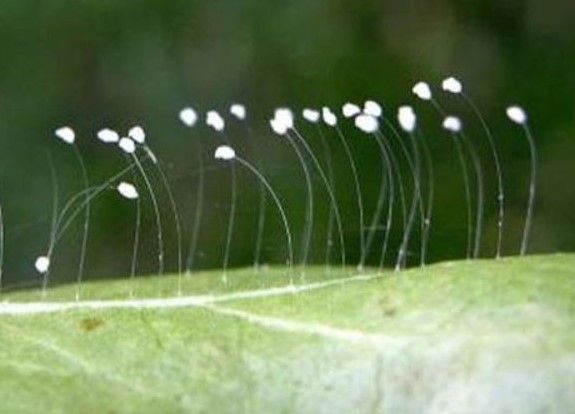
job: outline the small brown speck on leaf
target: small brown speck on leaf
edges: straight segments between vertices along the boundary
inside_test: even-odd
[[[389,317],[394,317],[398,313],[399,309],[400,306],[398,301],[388,297],[385,297],[380,299],[379,304],[384,316]]]
[[[86,332],[90,332],[98,328],[102,325],[104,324],[104,320],[103,320],[99,318],[85,318],[80,321],[80,325]]]

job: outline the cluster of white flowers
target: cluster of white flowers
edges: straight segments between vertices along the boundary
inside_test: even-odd
[[[352,120],[355,127],[366,134],[376,134],[380,129],[380,119],[385,115],[382,107],[377,101],[369,99],[361,105],[351,102],[344,103],[341,107],[341,115],[346,119]],[[121,135],[115,130],[108,128],[100,129],[96,135],[97,139],[106,144],[115,144],[126,154],[134,157],[138,148],[142,148],[153,162],[157,163],[156,157],[146,144],[146,133],[141,126],[136,125],[128,130],[127,135]],[[275,109],[273,116],[269,121],[269,125],[275,134],[282,136],[295,128],[295,114],[289,107],[280,107]],[[322,123],[328,126],[338,128],[338,114],[327,106],[316,108],[304,108],[300,114],[304,120],[312,124]],[[411,135],[418,126],[418,118],[412,106],[402,105],[397,108],[396,120],[403,131]],[[419,81],[412,86],[411,93],[421,100],[430,101],[440,110],[431,87],[427,82]],[[211,109],[205,112],[204,124],[217,132],[223,132],[226,126],[226,119],[216,110]],[[450,76],[441,81],[441,90],[449,94],[465,96],[463,85],[457,78]],[[183,125],[190,128],[196,126],[201,117],[193,107],[184,107],[179,113],[179,119]],[[506,115],[514,123],[526,126],[529,117],[520,106],[513,105],[506,108]],[[461,132],[463,125],[459,117],[443,114],[442,127],[453,135]],[[137,188],[127,181],[122,181],[114,187],[122,197],[131,200],[137,199],[139,195]],[[76,133],[70,126],[62,126],[54,131],[55,136],[66,144],[76,145]],[[219,145],[214,152],[215,159],[229,161],[238,158],[234,149],[228,145]],[[247,117],[246,107],[239,103],[234,103],[228,109],[229,115],[239,121],[245,121]],[[47,273],[50,266],[50,255],[37,256],[35,267],[39,273]]]

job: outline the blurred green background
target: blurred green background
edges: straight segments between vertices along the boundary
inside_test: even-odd
[[[440,130],[438,116],[409,93],[416,80],[428,80],[447,109],[462,116],[481,152],[487,176],[486,228],[482,256],[493,257],[496,213],[493,166],[477,121],[467,107],[436,91],[442,78],[456,74],[482,110],[496,136],[504,165],[508,225],[504,241],[504,254],[518,253],[527,195],[529,160],[528,147],[520,129],[508,122],[503,113],[509,103],[519,103],[528,109],[540,156],[539,185],[531,247],[532,252],[570,251],[575,247],[575,188],[573,184],[575,144],[575,30],[572,22],[575,6],[573,0],[479,1],[431,0],[407,1],[295,0],[287,2],[270,0],[153,1],[149,0],[4,0],[0,6],[0,195],[5,217],[6,237],[4,280],[9,285],[31,285],[39,280],[33,269],[34,258],[45,251],[49,236],[53,190],[48,153],[56,165],[60,204],[83,188],[78,166],[71,149],[52,137],[55,127],[72,125],[89,168],[90,180],[97,184],[124,166],[121,155],[95,141],[95,133],[104,126],[124,131],[136,123],[145,127],[150,145],[160,157],[175,193],[184,229],[184,252],[188,247],[198,169],[198,140],[204,146],[206,181],[206,208],[195,267],[221,267],[229,198],[229,166],[213,163],[211,153],[222,139],[204,126],[186,130],[177,118],[180,108],[190,105],[202,113],[211,108],[226,113],[230,104],[237,101],[248,105],[250,130],[230,120],[229,136],[244,157],[258,163],[285,201],[299,248],[303,218],[305,190],[297,161],[288,145],[270,132],[266,122],[278,104],[298,109],[326,105],[338,110],[343,102],[377,99],[393,119],[398,104],[411,103],[422,116],[421,127],[432,148],[436,169],[437,200],[430,245],[430,260],[465,257],[466,224],[461,176],[449,137]],[[125,277],[129,271],[135,207],[109,192],[94,202],[87,262],[87,278]],[[258,193],[254,178],[241,171],[238,221],[232,245],[232,266],[253,264]],[[375,144],[345,124],[341,127],[353,146],[365,192],[366,214],[371,215],[379,183],[379,161]],[[345,218],[350,262],[358,259],[355,201],[344,155],[333,134],[331,149],[337,171],[337,192]],[[63,281],[75,278],[82,224],[80,219],[55,250],[53,280]],[[269,204],[264,251],[265,262],[282,262],[285,256],[282,229],[274,206]],[[156,265],[153,217],[149,207],[144,213],[139,273],[153,273]],[[315,239],[312,254],[315,262],[324,262],[327,199],[318,180]],[[175,237],[166,197],[156,179],[163,206],[169,269],[175,270]],[[308,139],[324,161],[316,130],[303,128]]]

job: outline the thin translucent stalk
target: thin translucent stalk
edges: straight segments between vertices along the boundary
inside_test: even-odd
[[[262,174],[255,169],[249,162],[237,156],[234,159],[254,173],[258,178],[265,186],[270,193],[279,210],[284,227],[285,231],[287,245],[288,251],[288,255],[287,264],[290,270],[290,284],[294,284],[293,275],[293,252],[292,237],[289,225],[285,211],[277,195],[269,183]]]
[[[257,225],[257,231],[254,255],[254,269],[259,270],[261,263],[266,217],[266,203],[267,205],[266,189],[262,182],[258,180],[259,188],[258,218]],[[252,151],[255,157],[255,167],[262,170],[262,163],[258,146],[254,144],[254,134],[251,126],[247,123],[246,128]]]
[[[412,201],[409,213],[407,224],[403,235],[396,262],[395,271],[404,269],[406,264],[407,248],[408,248],[411,234],[417,212],[418,205],[420,202],[421,193],[420,186],[420,177],[421,163],[419,151],[418,151],[415,137],[413,133],[408,133],[414,158],[413,181],[413,190]]]
[[[101,187],[100,185],[96,185],[81,191],[72,196],[66,203],[64,207],[57,217],[54,227],[57,231],[53,240],[59,240],[82,210],[85,210],[87,203],[92,201],[95,195],[99,194]],[[70,217],[67,218],[66,215],[72,209],[76,203],[81,203],[70,213]],[[66,217],[67,219],[63,226],[62,223]],[[79,200],[83,198],[86,198],[81,202]],[[109,185],[106,189],[111,189]]]
[[[387,253],[388,245],[393,222],[393,209],[395,201],[395,186],[393,174],[393,168],[391,162],[390,155],[386,146],[386,137],[379,130],[376,134],[386,168],[385,167],[387,178],[386,176],[389,196],[388,199],[388,208],[385,229],[385,233],[379,260],[379,273],[383,270]]]
[[[229,212],[229,216],[227,234],[226,241],[223,264],[223,273],[222,280],[224,284],[227,284],[227,272],[228,268],[231,249],[231,243],[233,236],[234,225],[236,212],[237,194],[237,173],[236,168],[232,164],[231,173],[231,203]]]
[[[401,215],[402,215],[402,230],[406,227],[407,219],[407,209],[405,191],[399,162],[397,158],[394,154],[393,150],[387,139],[383,139],[383,144],[385,145],[387,154],[391,163],[393,173],[395,177],[393,180],[397,186],[399,194]]]
[[[484,212],[484,188],[483,173],[482,166],[477,151],[472,143],[465,134],[460,134],[470,154],[475,172],[476,178],[477,201],[476,216],[475,243],[474,244],[473,257],[478,258],[481,252],[482,235]]]
[[[501,256],[504,227],[504,197],[503,176],[500,158],[497,149],[493,135],[484,118],[475,103],[466,95],[462,93],[462,96],[467,103],[472,109],[478,118],[483,128],[488,141],[492,156],[494,161],[497,179],[497,192],[498,214],[498,232],[496,248],[496,257],[498,260]]]
[[[73,196],[67,202],[61,212],[58,214],[57,180],[56,182],[55,170],[51,162],[52,176],[54,191],[52,225],[50,240],[47,256],[50,259],[57,243],[75,219],[92,201],[96,197],[106,190],[113,189],[111,183],[120,178],[135,167],[133,163],[109,179],[103,184],[86,188]],[[50,269],[44,274],[43,283],[43,296],[45,296]],[[82,197],[84,201],[73,210],[71,210],[74,206]],[[69,217],[65,216],[71,211]]]
[[[134,292],[133,288],[136,275],[137,259],[138,259],[140,230],[141,222],[141,202],[139,198],[136,201],[136,219],[134,233],[134,238],[132,255],[131,270],[130,277],[131,281],[130,285],[129,296],[132,297],[134,296]]]
[[[158,276],[162,275],[164,271],[164,247],[162,226],[160,213],[159,208],[154,190],[144,169],[140,161],[136,155],[132,153],[132,157],[140,173],[144,180],[146,187],[151,199],[153,207],[155,218],[157,230],[158,258]]]
[[[466,135],[460,132],[456,132],[463,142],[471,157],[472,162],[476,177],[477,194],[476,217],[475,239],[473,253],[473,258],[478,258],[480,254],[481,250],[482,235],[484,212],[484,191],[483,172],[478,153],[471,140],[468,139]],[[445,118],[446,113],[436,100],[432,98],[431,102],[442,118]]]
[[[472,254],[473,236],[473,216],[469,176],[467,169],[467,164],[461,143],[459,140],[458,135],[451,133],[457,153],[462,173],[464,185],[467,213],[467,241],[466,258],[469,260]]]
[[[381,141],[383,139],[379,133],[372,134],[372,135],[379,149],[381,171],[380,178],[380,187],[376,204],[376,207],[370,223],[365,245],[365,249],[360,260],[360,267],[363,268],[369,254],[376,231],[379,229],[380,225],[381,216],[386,198],[386,193],[388,186],[388,170],[390,167],[386,160],[387,159],[385,147]]]
[[[52,244],[59,239],[78,215],[86,206],[86,202],[90,202],[102,192],[112,188],[112,183],[120,178],[133,169],[137,165],[133,163],[125,168],[102,184],[97,186],[94,186],[87,190],[91,192],[90,197],[88,198],[72,212],[70,216],[63,225],[61,225],[65,215],[72,205],[72,200],[76,200],[84,195],[84,191],[77,194],[69,201],[58,217],[54,219],[53,230]]]
[[[259,270],[261,263],[261,257],[263,246],[263,239],[265,227],[266,217],[266,211],[267,199],[264,186],[264,189],[260,188],[259,195],[258,213],[257,232],[255,247],[254,258],[254,267]]]
[[[72,197],[66,204],[59,215],[58,212],[57,182],[53,162],[51,164],[53,187],[53,207],[51,231],[50,239],[47,257],[51,259],[56,244],[80,212],[97,196],[107,189],[112,189],[111,183],[133,169],[134,164],[132,164],[108,180],[103,184],[85,189]],[[42,287],[42,297],[46,296],[50,270],[50,267],[43,276]],[[70,215],[65,222],[66,214],[80,198],[85,197],[85,199]]]
[[[201,226],[204,206],[205,178],[203,156],[203,147],[200,141],[197,141],[198,180],[196,190],[196,201],[194,219],[192,233],[187,261],[187,269],[189,273],[194,269],[194,265]]]
[[[177,245],[177,253],[178,285],[177,292],[180,296],[182,292],[182,236],[180,220],[178,211],[172,191],[167,178],[160,164],[160,160],[155,157],[148,146],[144,146],[145,151],[149,154],[152,160],[157,160],[153,163],[160,176],[164,188],[165,188],[172,211],[176,231]]]
[[[91,212],[89,198],[88,200],[89,195],[86,192],[86,207],[85,212],[83,234],[81,246],[80,260],[79,263],[75,297],[76,301],[80,300],[81,288],[82,281],[84,272],[85,262],[89,232],[89,227]],[[89,189],[89,181],[86,167],[81,153],[77,146],[73,145],[75,154],[81,169],[84,185],[84,189]]]
[[[320,126],[318,124],[317,128],[324,154],[326,164],[328,180],[331,187],[335,194],[335,177],[331,152],[325,136]],[[325,261],[326,271],[329,271],[331,260],[331,253],[333,246],[333,235],[335,216],[333,207],[331,207],[328,214],[328,222],[326,234],[326,244]]]
[[[526,124],[522,124],[526,136],[528,141],[530,150],[531,168],[529,192],[528,204],[521,246],[520,251],[521,256],[525,255],[527,252],[532,223],[534,203],[536,192],[537,166],[537,156],[534,138],[528,125]]]
[[[59,193],[56,169],[50,151],[47,154],[50,171],[52,190],[52,208],[51,227],[49,241],[49,248],[46,256],[51,260],[53,249],[56,242],[58,217],[59,199]],[[41,295],[44,299],[47,294],[47,287],[49,279],[50,269],[49,267],[48,269],[43,275],[42,280]]]
[[[414,184],[414,188],[418,193],[417,198],[418,200],[416,210],[419,209],[419,213],[421,222],[421,228],[422,242],[425,225],[426,215],[423,205],[423,196],[421,186],[421,159],[418,146],[414,135],[410,133],[410,141],[412,146],[411,150],[412,154],[410,152],[402,137],[392,123],[388,119],[384,117],[384,120],[387,126],[391,129],[392,133],[399,145],[402,153],[408,165],[409,171],[413,177],[417,177],[418,184],[416,190]],[[405,267],[405,262],[407,255],[407,251],[404,251],[402,255],[404,262],[399,265],[396,262],[396,270],[398,270]],[[404,218],[404,235],[402,239],[402,244],[405,236],[408,227],[413,227],[413,223],[409,224],[409,216],[406,222]],[[419,167],[416,166],[416,159],[419,160]],[[412,207],[415,200],[413,197],[412,202]],[[408,248],[407,244],[404,248]],[[389,152],[394,156],[393,155],[392,151]],[[401,183],[401,177],[399,179]],[[411,233],[411,228],[409,230]]]
[[[334,212],[340,245],[341,265],[344,269],[346,264],[345,247],[345,243],[341,217],[335,195],[326,174],[317,158],[309,145],[301,134],[294,127],[294,131],[296,136],[302,144],[311,158],[322,179],[330,200],[330,211]]]
[[[400,147],[401,153],[407,164],[409,172],[413,176],[415,168],[414,162],[404,141],[402,137],[397,130],[393,124],[384,116],[383,119],[388,128],[392,131],[392,135],[396,140]],[[408,217],[406,203],[406,198],[401,173],[397,159],[393,153],[391,149],[388,152],[393,162],[395,158],[396,169],[398,178],[398,182],[400,183],[400,194],[402,194],[403,206],[403,227],[404,231],[407,226]],[[419,195],[420,199],[422,198],[421,192]],[[391,148],[389,144],[387,148]]]
[[[140,237],[141,215],[141,201],[139,197],[136,200],[136,217],[134,231],[134,240],[133,244],[130,276],[129,295],[131,299],[134,295],[134,283],[136,275],[137,262],[139,249]],[[138,187],[138,179],[137,175],[135,171],[133,171],[133,176],[134,184]],[[129,164],[129,159],[126,155],[126,160]]]
[[[364,210],[362,194],[356,162],[355,161],[350,148],[345,137],[339,128],[336,126],[337,134],[343,146],[351,168],[354,187],[356,195],[359,219],[360,258],[365,255],[365,239],[363,234],[365,226]],[[362,271],[361,263],[358,263],[358,269]]]
[[[232,164],[231,169],[231,198],[229,214],[227,231],[224,254],[223,260],[222,279],[222,284],[227,285],[227,275],[229,264],[231,249],[231,243],[232,241],[235,223],[235,219],[237,206],[237,173],[235,164]],[[231,145],[231,141],[224,132],[220,133],[227,145]]]
[[[306,184],[307,194],[305,227],[302,239],[302,255],[300,263],[301,268],[300,272],[301,278],[305,277],[305,271],[308,261],[310,250],[313,227],[314,200],[311,176],[304,157],[299,148],[294,141],[289,135],[286,135],[287,140],[294,150],[304,173]]]
[[[423,157],[426,168],[427,185],[428,195],[427,203],[423,225],[423,229],[421,239],[421,245],[420,262],[421,266],[425,266],[427,258],[427,254],[431,227],[432,223],[434,192],[434,171],[431,153],[429,146],[425,138],[423,136],[420,140],[422,149]]]

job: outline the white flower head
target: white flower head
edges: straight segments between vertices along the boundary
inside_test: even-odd
[[[120,182],[117,187],[117,190],[120,195],[125,198],[128,199],[132,200],[133,199],[137,199],[139,196],[138,192],[134,185],[130,183],[126,182]]]
[[[322,107],[322,116],[323,122],[329,126],[333,127],[337,125],[337,116],[332,112],[330,108],[326,107]]]
[[[145,133],[142,127],[140,126],[134,126],[129,130],[128,135],[132,140],[139,144],[144,144],[145,140]]]
[[[49,270],[50,264],[50,258],[47,256],[41,256],[37,257],[34,264],[35,268],[39,273],[44,274]]]
[[[179,117],[181,122],[186,126],[191,127],[195,126],[198,120],[198,116],[196,112],[193,108],[189,107],[187,107],[182,109],[179,113]]]
[[[225,126],[225,121],[217,111],[211,110],[206,115],[206,125],[212,127],[215,131],[220,132],[224,130]]]
[[[345,118],[351,118],[359,114],[361,111],[360,107],[358,105],[348,102],[349,103],[345,103],[342,107],[342,113]]]
[[[237,104],[232,104],[230,107],[230,114],[232,115],[239,120],[243,121],[246,117],[246,109],[244,105],[236,103]]]
[[[428,83],[424,82],[418,82],[413,86],[412,91],[418,98],[428,101],[432,99],[432,92],[430,87]]]
[[[459,94],[462,93],[463,89],[462,85],[460,81],[454,77],[449,77],[445,79],[444,79],[442,83],[442,89],[447,92],[455,94]]]
[[[379,122],[377,118],[373,116],[365,114],[359,114],[355,119],[355,126],[359,129],[366,133],[375,133],[379,128]]]
[[[119,141],[118,144],[121,149],[126,153],[129,154],[133,154],[136,150],[135,142],[130,138],[126,137],[122,137]]]
[[[462,124],[461,120],[457,117],[453,116],[447,116],[444,120],[442,125],[444,129],[451,132],[456,133],[460,132],[462,128]]]
[[[417,123],[417,119],[412,107],[408,106],[401,106],[398,110],[398,121],[402,129],[406,132],[410,133],[414,131]]]
[[[117,143],[120,139],[119,134],[115,131],[111,129],[107,128],[105,128],[100,130],[97,134],[97,138],[101,141],[105,143]]]
[[[320,119],[320,115],[319,111],[312,109],[307,108],[302,111],[302,115],[304,119],[311,123],[317,123]]]
[[[73,129],[67,126],[65,126],[55,130],[55,135],[63,141],[69,144],[73,144],[75,140],[75,133]]]
[[[270,126],[274,133],[278,134],[279,135],[284,135],[287,133],[288,129],[284,122],[282,122],[276,118],[274,118],[269,121]]]
[[[274,118],[279,124],[283,124],[285,126],[286,130],[291,129],[293,128],[294,124],[294,116],[292,111],[288,108],[277,108],[274,114]]]
[[[219,146],[215,151],[214,156],[215,159],[218,159],[226,161],[232,160],[236,157],[235,151],[232,147],[224,145],[223,146]]]
[[[383,112],[381,107],[378,103],[373,100],[367,100],[364,104],[363,112],[368,115],[370,115],[377,118],[381,117]]]
[[[519,106],[515,105],[508,107],[506,111],[507,117],[513,122],[522,125],[526,124],[528,119],[527,115],[523,108]]]

